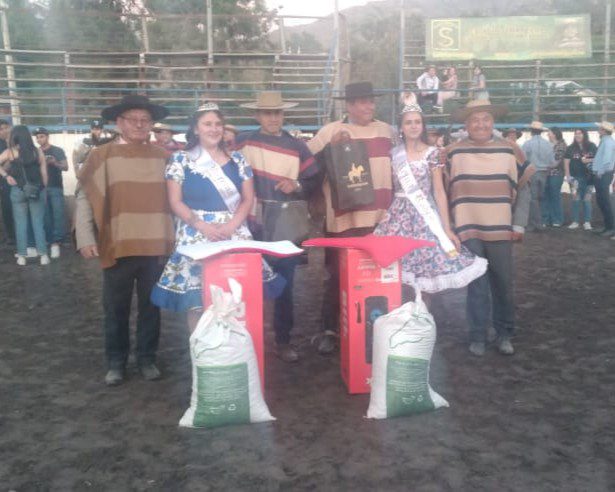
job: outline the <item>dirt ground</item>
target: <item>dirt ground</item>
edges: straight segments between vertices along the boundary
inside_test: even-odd
[[[615,243],[583,231],[551,230],[528,235],[524,244],[516,248],[517,354],[506,359],[491,348],[483,359],[470,356],[467,350],[463,290],[437,296],[432,307],[438,325],[438,339],[432,364],[431,383],[450,403],[450,408],[407,418],[373,421],[364,419],[369,395],[348,396],[339,374],[338,357],[319,357],[309,340],[318,331],[322,273],[320,252],[311,253],[310,263],[298,273],[297,327],[294,334],[303,359],[295,365],[283,364],[269,350],[266,360],[266,399],[277,422],[206,430],[179,429],[177,423],[188,404],[191,379],[186,327],[182,317],[164,314],[159,358],[164,377],[160,382],[144,382],[133,367],[125,386],[105,388],[100,295],[101,276],[97,265],[68,252],[50,266],[15,267],[11,248],[0,248],[1,301],[0,346],[0,491],[176,491],[242,490],[533,491],[615,491],[615,351],[613,287],[615,276]]]

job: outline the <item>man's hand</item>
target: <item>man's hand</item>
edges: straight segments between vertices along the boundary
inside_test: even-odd
[[[7,183],[11,186],[16,186],[17,184],[16,180],[13,177],[9,175],[6,179]]]
[[[87,259],[91,259],[99,256],[97,245],[93,244],[95,245],[89,245],[82,248],[79,251],[83,258]]]
[[[513,231],[512,234],[512,241],[515,242],[522,242],[524,237],[524,233],[523,232]]]
[[[345,130],[340,130],[332,136],[330,144],[334,145],[347,142],[351,140],[351,137],[349,133]]]
[[[294,180],[287,178],[281,178],[275,186],[275,190],[279,190],[286,194],[289,194],[295,192],[299,189],[298,182]]]

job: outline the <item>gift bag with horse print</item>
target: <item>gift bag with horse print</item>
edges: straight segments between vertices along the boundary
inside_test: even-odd
[[[333,208],[337,211],[346,211],[358,209],[364,206],[370,205],[375,201],[375,196],[367,149],[364,142],[351,140],[346,142],[331,144],[326,148],[325,155],[326,170],[330,185]]]

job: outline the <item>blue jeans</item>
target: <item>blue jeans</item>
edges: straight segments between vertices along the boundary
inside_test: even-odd
[[[279,344],[286,344],[290,342],[290,333],[294,323],[293,308],[294,303],[293,294],[295,267],[301,263],[301,257],[276,258],[267,257],[267,260],[270,264],[275,272],[282,276],[286,280],[286,284],[280,296],[275,299],[275,304],[273,325],[275,334],[275,341]]]
[[[22,189],[17,186],[12,186],[10,192],[15,228],[17,251],[19,255],[26,256],[28,241],[28,217],[30,216],[32,222],[32,226],[37,252],[41,255],[47,255],[47,244],[45,236],[44,223],[46,195],[44,188],[41,191],[37,200],[28,200],[25,195]]]
[[[528,223],[528,230],[542,229],[543,225],[543,218],[542,214],[543,202],[545,201],[545,197],[547,177],[547,171],[543,170],[539,170],[534,174],[530,180],[531,199]]]
[[[613,176],[613,171],[604,173],[601,177],[594,176],[594,184],[596,192],[596,200],[603,216],[605,229],[611,231],[614,229],[614,223],[613,212],[611,207],[609,189]]]
[[[572,205],[571,214],[572,222],[579,222],[581,204],[584,204],[584,222],[591,222],[592,214],[592,195],[588,191],[589,187],[587,177],[575,177],[578,184],[576,193],[572,198]]]
[[[491,312],[491,321],[498,337],[503,338],[510,338],[514,333],[514,324],[513,270],[512,241],[484,241],[477,239],[468,239],[463,243],[471,252],[488,260],[488,271],[468,285],[466,305],[470,341],[486,343],[487,333],[490,322],[489,316]]]
[[[561,189],[563,182],[563,175],[556,176],[548,176],[546,181],[545,192],[545,200],[541,203],[542,213],[542,222],[547,225],[561,225],[563,222],[563,214],[561,194]]]
[[[65,206],[63,189],[55,187],[47,187],[47,204],[45,218],[45,230],[48,243],[60,243],[63,241],[65,234]]]

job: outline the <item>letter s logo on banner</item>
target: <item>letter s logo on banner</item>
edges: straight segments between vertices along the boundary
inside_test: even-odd
[[[435,51],[456,51],[460,49],[460,20],[451,19],[451,20],[431,20],[432,48]]]

